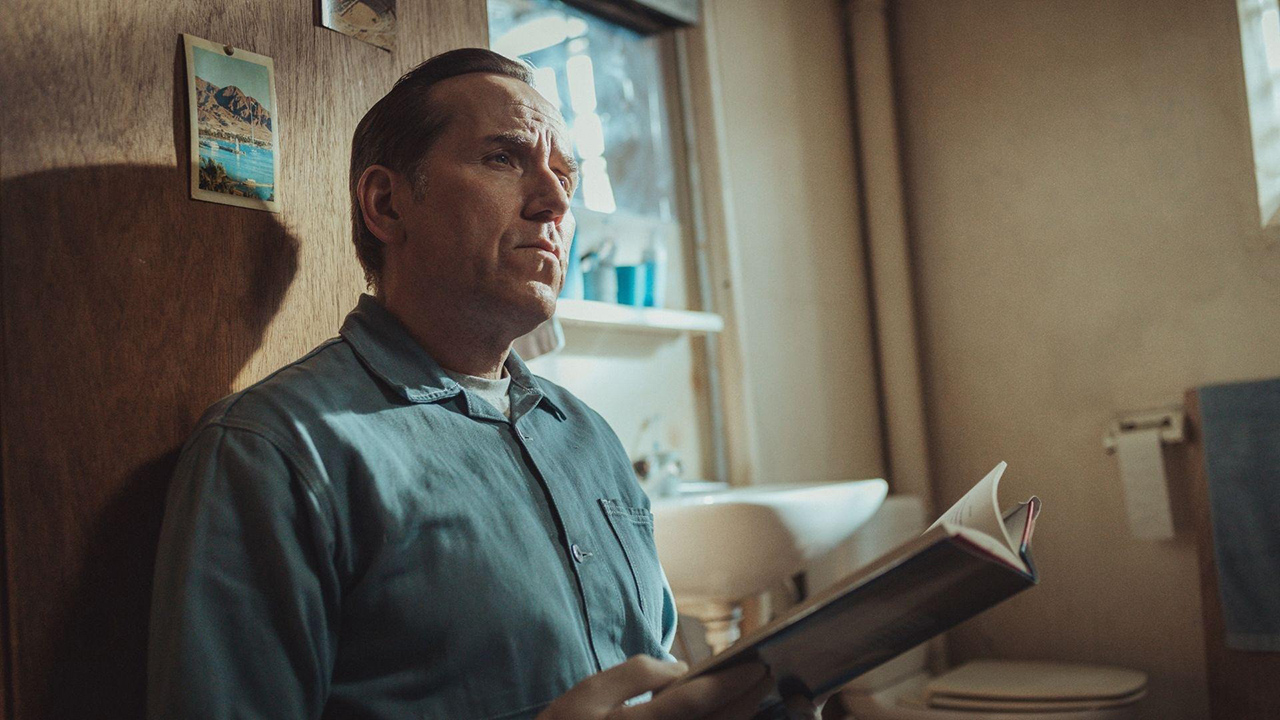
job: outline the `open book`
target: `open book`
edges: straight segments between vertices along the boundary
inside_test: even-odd
[[[862,674],[1038,582],[1030,551],[1030,541],[1041,502],[1035,496],[1006,512],[1000,512],[996,490],[1007,464],[999,464],[920,536],[900,546],[848,576],[717,654],[691,668],[680,683],[702,674],[714,672],[744,662],[759,661],[768,666],[783,698],[799,694],[813,698],[829,693]]]

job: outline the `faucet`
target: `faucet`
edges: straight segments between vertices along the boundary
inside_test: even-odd
[[[683,466],[678,452],[664,446],[658,437],[657,428],[661,426],[662,419],[660,415],[651,415],[643,421],[639,430],[636,444],[637,450],[632,465],[638,481],[646,493],[653,499],[678,494],[683,475]],[[642,450],[645,440],[651,436],[652,441],[647,451]]]

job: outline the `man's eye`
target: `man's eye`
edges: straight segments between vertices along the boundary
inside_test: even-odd
[[[511,157],[508,153],[498,153],[490,157],[491,161],[503,164],[509,165],[513,164]]]
[[[569,191],[570,187],[570,180],[565,176],[561,175],[558,176],[560,184],[565,191]]]

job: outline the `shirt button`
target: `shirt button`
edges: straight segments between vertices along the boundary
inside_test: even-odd
[[[529,440],[533,437],[530,432],[523,428],[519,428],[518,431],[521,438],[525,440]]]
[[[571,545],[571,553],[576,562],[581,563],[590,555],[584,552],[577,543]]]

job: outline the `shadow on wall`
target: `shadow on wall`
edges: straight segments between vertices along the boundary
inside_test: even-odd
[[[4,468],[3,490],[14,711],[16,717],[119,718],[143,716],[146,641],[152,571],[166,488],[182,443],[207,405],[229,392],[234,379],[259,345],[297,271],[298,243],[270,213],[188,200],[186,168],[113,165],[48,171],[4,181],[2,203],[5,385],[3,399]]]

